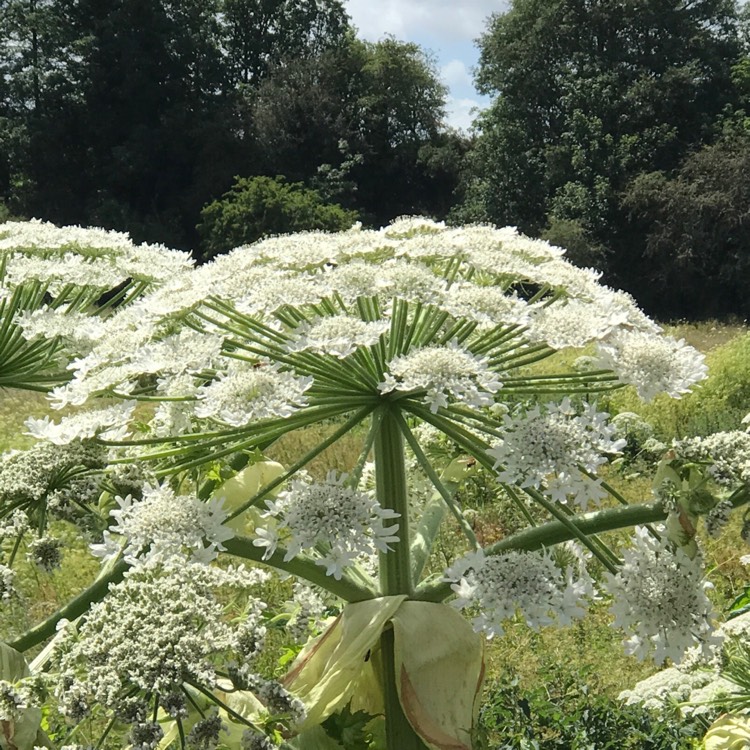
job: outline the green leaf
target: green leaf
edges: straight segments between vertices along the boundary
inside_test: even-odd
[[[370,746],[370,734],[366,729],[373,717],[367,712],[360,710],[352,713],[348,704],[343,710],[328,717],[322,724],[328,735],[338,741],[347,750],[368,750]]]
[[[30,707],[23,710],[18,721],[4,720],[0,722],[0,748],[7,750],[26,750],[35,746],[40,727],[42,716],[41,708]],[[30,670],[22,654],[4,643],[0,642],[0,680],[11,683],[15,683],[30,675]]]
[[[404,713],[414,729],[432,750],[471,750],[471,739],[479,704],[484,673],[483,642],[481,638],[455,609],[447,605],[410,601],[405,601],[392,616],[395,640],[396,684]]]
[[[367,710],[372,714],[377,714],[378,686],[372,671],[371,653],[378,643],[383,628],[405,599],[403,595],[372,599],[347,605],[339,616],[321,635],[306,646],[282,681],[285,686],[305,703],[308,716],[299,728],[304,730],[320,723],[338,709],[349,702],[356,689],[359,702],[356,708],[367,708],[362,702],[370,702],[376,710]]]
[[[730,605],[727,619],[731,619],[750,611],[750,586],[746,586],[743,593],[736,597]]]

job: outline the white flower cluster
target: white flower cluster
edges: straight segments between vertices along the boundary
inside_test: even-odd
[[[480,549],[461,558],[444,572],[444,579],[451,582],[457,597],[453,604],[460,609],[479,610],[471,621],[476,632],[483,631],[490,637],[504,634],[503,623],[520,615],[532,629],[554,623],[564,626],[585,614],[585,601],[595,596],[593,582],[582,563],[562,571],[549,552],[510,551],[487,557]]]
[[[314,232],[271,238],[236,250],[192,271],[164,276],[148,295],[116,311],[78,342],[85,355],[72,364],[72,381],[54,392],[56,405],[81,404],[94,394],[113,392],[125,397],[150,380],[153,394],[171,404],[153,416],[153,435],[195,431],[194,420],[209,419],[237,428],[259,419],[282,418],[340,390],[387,398],[396,391],[423,398],[433,412],[455,400],[476,408],[492,405],[517,363],[524,363],[525,352],[597,344],[603,365],[624,383],[633,383],[645,398],[661,392],[679,395],[706,375],[700,355],[685,344],[665,338],[628,296],[600,286],[596,273],[567,264],[558,248],[522,236],[511,229],[497,230],[487,226],[452,228],[412,217],[378,231],[353,230],[336,234]],[[30,314],[24,324],[36,334],[45,326]],[[542,290],[531,302],[519,290],[529,287]],[[59,326],[56,332],[73,336],[70,326]],[[283,361],[283,372],[268,364]]]
[[[676,441],[673,446],[676,452],[687,459],[706,461],[711,461],[710,472],[713,477],[719,484],[730,487],[745,483],[750,483],[750,433],[739,430],[734,431],[719,432],[703,437],[694,437]]]
[[[713,608],[705,592],[709,585],[704,580],[700,555],[692,559],[679,547],[675,548],[663,534],[659,540],[644,527],[636,527],[632,545],[623,553],[623,564],[616,575],[606,574],[608,590],[612,597],[611,610],[615,616],[614,627],[621,627],[632,634],[625,642],[626,651],[643,659],[653,652],[653,659],[660,664],[669,658],[678,663],[688,648],[697,644],[708,652],[717,643],[713,631]]]
[[[497,374],[489,368],[487,359],[475,356],[468,350],[454,342],[446,347],[424,347],[395,358],[390,362],[389,371],[378,388],[383,394],[395,391],[406,392],[426,390],[428,403],[433,414],[441,407],[447,406],[450,398],[475,407],[490,406],[494,400],[493,396],[503,386]]]
[[[74,312],[66,312],[62,315],[60,310],[52,309],[45,305],[41,308],[34,310],[26,310],[16,316],[14,322],[21,330],[25,339],[30,341],[40,338],[60,338],[65,344],[67,349],[80,354],[88,353],[101,338],[105,331],[105,326],[102,319],[84,313]]]
[[[193,683],[209,689],[217,685],[217,668],[230,669],[235,657],[233,651],[241,629],[245,640],[249,637],[248,628],[259,624],[258,617],[245,622],[228,621],[215,591],[222,586],[240,589],[256,585],[263,577],[232,569],[227,571],[177,559],[167,565],[148,564],[130,571],[123,582],[110,586],[108,595],[100,603],[93,605],[78,628],[68,625],[56,646],[57,683],[56,692],[63,713],[78,720],[87,715],[95,702],[114,712],[137,731],[150,718],[154,699],[169,713],[180,715],[184,683]]]
[[[97,481],[90,474],[99,472],[105,467],[105,455],[100,447],[75,441],[63,447],[42,441],[23,451],[14,451],[0,455],[0,507],[17,509],[0,522],[0,537],[17,536],[25,531],[29,525],[28,512],[38,510],[41,505],[58,516],[66,516],[82,505],[96,501],[100,492]]]
[[[48,284],[50,293],[54,296],[67,285],[96,287],[102,290],[112,289],[125,280],[132,279],[148,283],[159,283],[191,268],[193,263],[189,255],[157,245],[135,245],[127,234],[99,229],[74,226],[59,227],[39,220],[33,220],[26,222],[7,222],[0,225],[0,253],[7,258],[4,284],[11,289],[30,280],[37,280]]]
[[[619,700],[624,700],[627,705],[640,704],[651,710],[663,710],[665,706],[673,702],[683,703],[691,700],[693,693],[715,681],[716,675],[711,671],[705,669],[694,671],[686,671],[679,665],[666,668],[639,682],[630,690],[622,691],[619,696]]]
[[[48,572],[60,567],[62,559],[62,543],[60,540],[50,536],[42,536],[31,541],[28,546],[27,559],[35,565]]]
[[[104,543],[92,545],[93,553],[106,559],[116,556],[123,547],[125,559],[131,565],[156,560],[165,560],[183,554],[193,561],[206,563],[216,558],[218,551],[224,549],[223,542],[233,536],[233,531],[223,524],[226,514],[222,507],[223,500],[219,499],[203,502],[193,495],[177,495],[173,489],[166,484],[143,487],[141,499],[136,499],[129,495],[115,498],[119,507],[111,511],[110,515],[116,522],[104,534]],[[113,533],[122,537],[122,541],[112,537]]]
[[[676,399],[689,391],[692,385],[707,378],[707,367],[701,354],[681,340],[666,336],[658,337],[639,331],[624,330],[612,335],[599,346],[601,356],[600,363],[603,368],[614,370],[623,383],[634,385],[639,396],[645,401],[650,401],[660,393],[665,393]]]
[[[346,568],[360,557],[390,550],[389,544],[397,542],[398,524],[385,525],[399,516],[396,512],[381,508],[373,494],[355,489],[347,485],[347,475],[330,472],[323,483],[314,483],[304,476],[298,476],[291,480],[290,486],[275,499],[267,501],[268,511],[262,515],[276,520],[275,524],[256,528],[254,545],[265,548],[264,559],[268,559],[275,550],[280,540],[287,541],[286,561],[303,552],[313,554],[318,564],[326,568],[326,574],[340,580]]]
[[[351,315],[335,315],[320,317],[312,323],[304,323],[293,330],[293,337],[288,345],[289,351],[303,351],[307,350],[340,358],[346,358],[360,347],[374,345],[389,328],[389,323],[383,320],[367,322]]]
[[[550,403],[543,407],[537,406],[504,416],[505,435],[488,452],[495,461],[499,481],[542,490],[555,500],[567,503],[571,497],[585,511],[589,501],[597,501],[606,495],[598,479],[592,479],[583,470],[595,474],[611,455],[619,452],[626,444],[625,440],[617,437],[616,430],[607,420],[608,414],[597,411],[595,405],[587,404],[579,413],[566,397],[561,403]]]
[[[16,575],[14,570],[3,563],[0,563],[0,601],[10,601],[17,593],[15,583]]]
[[[196,417],[211,418],[231,426],[241,426],[251,422],[276,417],[286,417],[307,403],[305,393],[312,383],[312,378],[300,378],[266,364],[251,365],[244,363],[233,363],[218,379],[199,389],[197,395],[199,402],[195,409]]]
[[[131,418],[136,405],[136,401],[127,401],[106,408],[77,413],[63,418],[58,422],[53,421],[48,414],[41,418],[30,417],[26,420],[27,434],[38,439],[48,441],[54,445],[63,446],[79,441],[99,437],[104,440],[121,440],[128,436],[128,423]]]
[[[222,608],[201,574],[205,566],[182,564],[161,572],[152,567],[142,567],[135,570],[121,583],[111,587],[106,598],[91,608],[77,634],[71,634],[61,650],[60,663],[61,679],[58,696],[65,711],[75,714],[82,698],[86,705],[91,705],[91,699],[108,708],[122,711],[122,703],[133,689],[162,696],[181,691],[182,682],[193,681],[209,687],[215,685],[216,677],[212,656],[230,647],[233,640],[232,630],[224,621]]]
[[[702,715],[711,720],[719,715],[722,698],[735,695],[742,690],[737,684],[723,676],[722,669],[737,645],[746,642],[750,634],[750,614],[745,613],[721,624],[716,631],[716,644],[708,655],[698,648],[691,648],[679,664],[666,668],[639,682],[632,688],[622,692],[618,697],[628,704],[641,704],[647,708],[657,710],[679,703],[681,713],[687,716]]]
[[[309,585],[297,579],[293,585],[293,601],[285,603],[290,611],[290,617],[286,626],[286,631],[294,642],[302,644],[306,642],[311,634],[320,630],[325,619],[326,604],[320,594]]]

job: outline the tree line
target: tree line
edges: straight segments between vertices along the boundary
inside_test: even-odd
[[[428,53],[416,45],[387,37],[376,43],[359,40],[340,0],[28,0],[0,1],[0,213],[129,230],[134,238],[197,251],[204,258],[265,234],[309,228],[340,229],[356,220],[375,227],[403,214],[424,214],[451,222],[477,221],[511,225],[564,246],[575,263],[602,268],[607,282],[628,288],[652,313],[668,318],[750,313],[746,274],[750,263],[750,13],[732,0],[514,0],[507,11],[491,16],[480,39],[476,83],[492,100],[468,135],[452,131],[445,123],[446,90]]]
[[[442,127],[445,91],[427,54],[416,45],[387,38],[374,44],[358,40],[340,0],[78,0],[9,0],[0,5],[0,193],[7,210],[17,215],[38,216],[60,223],[83,223],[129,230],[133,236],[187,249],[201,243],[196,230],[202,208],[230,189],[235,177],[280,176],[318,191],[323,201],[339,203],[369,224],[386,223],[399,213],[447,212],[454,187],[461,141]]]

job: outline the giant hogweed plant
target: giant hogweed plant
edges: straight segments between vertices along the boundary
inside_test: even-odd
[[[380,231],[302,234],[266,239],[191,270],[184,257],[154,248],[131,267],[117,264],[123,248],[87,254],[83,234],[73,249],[38,252],[33,242],[5,245],[2,300],[13,300],[17,289],[40,286],[35,298],[3,308],[3,335],[29,351],[23,376],[7,385],[49,384],[51,406],[75,410],[61,419],[27,420],[38,443],[30,452],[5,455],[0,466],[0,519],[9,559],[2,569],[2,597],[13,606],[13,559],[25,534],[30,559],[49,567],[59,558],[59,544],[47,533],[46,518],[62,509],[87,532],[102,563],[101,575],[73,601],[5,646],[1,708],[5,747],[20,747],[39,730],[40,693],[49,690],[72,726],[98,710],[107,716],[103,734],[127,724],[132,747],[335,748],[330,721],[354,743],[404,750],[469,750],[484,671],[482,637],[502,633],[506,620],[521,617],[532,627],[570,623],[605,589],[632,654],[677,660],[689,646],[711,647],[712,616],[694,536],[699,515],[720,515],[748,500],[746,482],[722,492],[710,484],[711,463],[667,453],[656,476],[654,500],[631,506],[599,474],[625,443],[597,405],[597,395],[631,383],[646,400],[661,392],[679,398],[707,374],[698,352],[664,334],[626,295],[601,286],[596,272],[566,263],[561,250],[508,230],[479,226],[451,229],[423,219],[403,219]],[[272,614],[260,597],[263,570],[295,576],[299,602],[288,628],[304,633],[321,610],[307,584],[339,602],[338,614],[307,642],[280,682],[261,678],[255,667]],[[482,548],[456,496],[464,480],[475,470],[488,471],[527,520],[529,527]],[[314,478],[307,467],[345,437],[361,441],[361,457],[348,471]],[[291,432],[328,435],[287,467],[269,460],[264,454]],[[461,532],[466,550],[445,570],[436,570],[432,548],[445,524]],[[633,543],[620,558],[600,537],[604,531],[637,525]],[[585,367],[534,366],[563,349],[586,347]],[[100,261],[120,269],[117,305],[103,303]],[[29,669],[20,655],[53,638]],[[21,477],[36,466],[34,492],[25,492]],[[592,560],[605,572],[595,581],[587,567]],[[151,264],[170,273],[143,277]]]

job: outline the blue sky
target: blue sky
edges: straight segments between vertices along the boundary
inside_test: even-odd
[[[456,128],[468,129],[473,118],[472,109],[486,105],[487,101],[475,91],[472,80],[472,69],[477,63],[479,53],[474,42],[486,28],[486,20],[494,12],[504,11],[507,7],[506,0],[345,0],[345,6],[359,32],[360,37],[374,42],[390,33],[398,39],[417,43],[433,54],[443,82],[449,87],[448,123]]]

